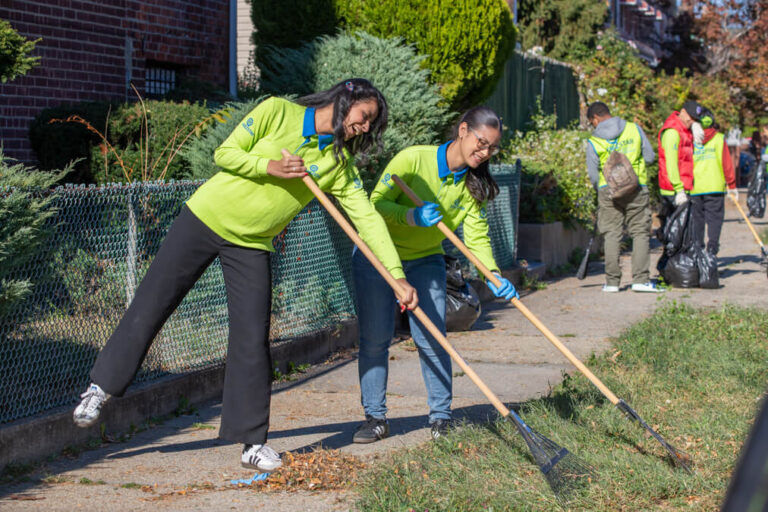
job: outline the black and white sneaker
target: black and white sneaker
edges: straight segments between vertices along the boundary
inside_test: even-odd
[[[453,420],[449,419],[438,419],[431,423],[431,434],[433,439],[437,439],[442,436],[449,434],[453,430],[454,426]]]
[[[275,470],[282,466],[282,462],[279,454],[271,448],[265,445],[256,444],[256,445],[245,444],[243,450],[241,458],[241,464],[243,468],[255,469],[266,472],[270,472]]]
[[[100,414],[100,410],[110,397],[107,393],[102,390],[97,384],[91,383],[86,391],[80,395],[81,401],[74,411],[73,416],[74,423],[80,427],[89,427],[96,423]]]
[[[376,418],[366,414],[366,419],[364,423],[359,426],[352,439],[354,443],[371,443],[389,436],[389,422],[384,418]]]

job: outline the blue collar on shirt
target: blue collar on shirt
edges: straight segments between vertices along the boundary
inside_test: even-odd
[[[308,107],[305,112],[303,123],[303,127],[302,136],[308,139],[309,138],[316,135],[318,136],[318,146],[321,151],[334,142],[334,136],[330,134],[326,134],[318,135],[315,126],[315,108],[311,107]]]
[[[447,148],[452,141],[448,141],[439,147],[437,151],[438,175],[440,179],[444,181],[448,176],[452,174],[447,162]],[[468,170],[468,166],[453,173],[454,177],[454,183],[459,183]]]

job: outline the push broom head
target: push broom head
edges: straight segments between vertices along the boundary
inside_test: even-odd
[[[595,479],[591,467],[565,448],[535,431],[522,421],[512,410],[506,419],[513,422],[528,446],[533,457],[549,484],[556,497],[562,502],[567,501],[577,491],[583,488]]]

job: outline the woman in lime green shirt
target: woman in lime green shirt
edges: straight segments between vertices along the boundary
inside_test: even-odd
[[[499,273],[493,257],[488,232],[486,205],[499,191],[488,169],[488,159],[498,151],[502,128],[498,116],[487,107],[476,107],[465,113],[454,130],[454,139],[440,146],[412,146],[401,151],[387,166],[371,195],[371,201],[384,218],[400,257],[408,280],[416,289],[420,299],[420,306],[439,329],[445,334],[446,273],[442,245],[444,236],[435,224],[441,220],[453,231],[463,224],[464,242],[488,268]],[[352,259],[358,302],[358,317],[360,337],[359,373],[362,402],[366,418],[352,439],[360,443],[372,442],[387,436],[389,429],[386,419],[386,388],[388,368],[388,349],[394,329],[394,297],[391,290],[360,253],[356,252]],[[450,357],[434,338],[411,316],[410,320],[411,332],[419,351],[422,372],[428,395],[429,420],[433,437],[439,436],[449,427],[451,418],[452,380]],[[426,203],[417,208],[391,179],[395,173]],[[517,295],[514,287],[507,279],[502,278],[500,290],[487,283],[497,296],[509,299]]]
[[[214,153],[215,163],[222,169],[193,194],[170,230],[115,332],[101,351],[90,374],[92,381],[74,412],[74,422],[84,428],[97,422],[101,407],[111,395],[121,396],[129,385],[160,328],[211,262],[219,256],[226,286],[230,328],[225,377],[220,438],[244,444],[240,462],[244,466],[270,472],[281,465],[280,455],[266,445],[268,426],[272,367],[269,348],[269,327],[272,290],[269,251],[273,251],[272,240],[314,196],[299,178],[311,173],[321,189],[335,195],[375,253],[407,290],[401,301],[410,307],[418,303],[413,288],[405,281],[402,267],[385,225],[365,194],[351,156],[364,157],[379,145],[387,123],[387,103],[379,91],[365,79],[350,79],[322,92],[303,97],[296,102],[278,98],[266,99],[247,115]]]

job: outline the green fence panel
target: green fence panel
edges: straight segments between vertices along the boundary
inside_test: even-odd
[[[505,69],[492,96],[486,101],[486,105],[494,109],[501,117],[505,126],[512,131],[525,131],[532,116],[536,111],[536,102],[540,97],[543,111],[548,114],[557,113],[558,127],[565,127],[575,120],[579,119],[579,100],[577,82],[572,70],[569,66],[550,59],[537,57],[515,52],[505,65]]]

